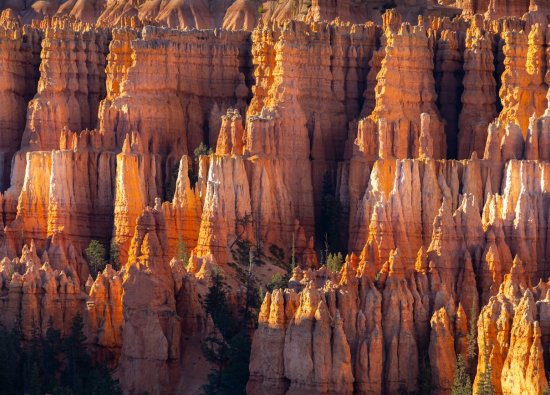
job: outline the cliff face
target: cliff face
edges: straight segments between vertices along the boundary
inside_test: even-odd
[[[104,90],[101,77],[105,63],[105,47],[107,43],[107,31],[93,30],[83,24],[63,18],[54,18],[42,21],[44,33],[41,56],[41,73],[37,93],[28,106],[26,125],[21,146],[35,150],[49,150],[57,148],[61,130],[65,127],[77,131],[94,128],[97,122],[97,109]]]
[[[467,30],[464,54],[464,76],[463,83],[464,91],[461,98],[462,108],[458,125],[459,129],[457,154],[459,159],[468,159],[474,151],[479,157],[483,155],[487,133],[487,127],[497,114],[496,107],[497,99],[495,95],[496,89],[496,82],[493,75],[495,70],[493,49],[492,44],[493,39],[490,33],[485,31],[479,26],[472,26]]]
[[[163,29],[148,26],[137,35],[125,30],[119,31],[111,45],[113,55],[109,59],[107,100],[103,101],[100,110],[99,130],[107,135],[114,134],[115,147],[121,148],[126,135],[134,132],[140,135],[144,153],[159,154],[173,166],[182,155],[195,148],[205,140],[203,129],[219,129],[219,117],[226,108],[237,103],[237,99],[246,100],[248,95],[242,72],[248,73],[247,54],[249,50],[247,44],[249,35],[245,32],[209,31],[193,31],[187,32]],[[213,125],[207,123],[212,113],[217,122]],[[159,65],[165,69],[158,70]]]
[[[479,355],[473,393],[478,392],[485,373],[491,366],[490,380],[496,393],[541,393],[546,386],[541,325],[545,320],[546,276],[547,210],[545,182],[546,164],[539,143],[548,132],[546,122],[548,103],[537,99],[548,90],[542,77],[547,60],[541,58],[540,26],[515,21],[502,24],[498,33],[477,17],[468,28],[453,27],[464,41],[462,49],[445,22],[433,26],[437,30],[436,82],[434,90],[431,36],[390,14],[385,17],[381,48],[370,65],[378,69],[375,91],[366,93],[365,106],[373,105],[370,117],[360,120],[354,137],[348,138],[350,162],[342,168],[340,193],[349,211],[349,254],[340,272],[295,270],[286,289],[277,290],[265,296],[253,342],[248,391],[252,393],[350,393],[352,388],[361,393],[396,393],[419,390],[425,370],[429,365],[435,393],[449,394],[454,380],[456,355],[467,356],[466,336],[471,325],[477,325]],[[441,144],[445,139],[440,114],[458,130],[458,155],[469,160],[436,160],[447,155]],[[501,111],[498,117],[493,42],[496,33],[503,35],[500,94]],[[476,323],[467,314],[478,305],[484,306]],[[458,97],[462,86],[462,108],[447,96]],[[519,22],[529,33],[509,29]],[[397,50],[407,55],[400,60]],[[405,137],[395,138],[402,129]],[[412,61],[417,56],[427,62]],[[460,67],[466,73],[461,81]],[[435,104],[435,89],[440,99]],[[406,95],[417,95],[414,101]]]
[[[169,390],[171,386],[168,374],[168,365],[170,361],[177,360],[180,355],[181,318],[177,316],[172,271],[165,253],[167,249],[164,219],[161,212],[156,210],[146,209],[137,221],[135,234],[132,240],[122,288],[123,325],[120,370],[121,383],[129,393],[137,393],[144,390],[153,393],[158,393]],[[150,372],[146,375],[139,374],[144,371]]]
[[[3,130],[2,141],[0,145],[0,191],[8,188],[11,166],[11,159],[20,146],[25,125],[27,101],[36,91],[36,78],[38,71],[39,56],[41,32],[28,26],[22,27],[19,21],[11,10],[4,10],[0,16],[0,29],[1,33],[0,44],[2,49],[1,64],[1,74],[0,99],[3,105],[0,111],[0,126]]]
[[[465,357],[477,394],[488,377],[497,394],[540,394],[546,387],[550,331],[548,318],[550,141],[550,39],[546,4],[496,1],[426,3],[401,0],[385,14],[355,2],[267,2],[263,13],[255,3],[231,2],[128,3],[123,1],[34,4],[2,12],[0,25],[0,191],[0,324],[11,327],[19,322],[25,339],[46,331],[50,321],[66,336],[75,313],[83,315],[88,344],[101,356],[109,355],[126,394],[197,392],[208,366],[196,361],[202,339],[213,327],[199,300],[207,291],[213,267],[223,271],[232,290],[227,300],[237,312],[241,298],[243,260],[249,263],[249,250],[262,258],[252,269],[262,287],[275,275],[293,269],[288,284],[265,294],[252,344],[248,393],[394,394],[424,390],[425,373],[430,370],[434,394],[450,394],[458,355]],[[106,246],[109,264],[99,274],[90,269],[85,249],[93,239]],[[327,269],[327,253],[348,252],[341,270]],[[477,363],[469,357],[468,334],[477,327]],[[452,20],[442,16],[460,6],[466,15]],[[339,245],[329,245],[330,231],[342,236]],[[29,26],[22,22],[36,16],[45,17]],[[524,15],[497,20],[494,15]],[[227,29],[199,30],[222,25]]]
[[[337,18],[344,22],[359,23],[368,20],[380,23],[383,14],[389,8],[394,8],[409,22],[415,22],[418,15],[454,17],[461,14],[467,16],[483,14],[488,18],[496,19],[510,16],[521,17],[527,13],[533,13],[545,16],[550,12],[550,8],[545,0],[442,0],[436,2],[429,0],[394,0],[390,2],[383,0],[374,0],[364,3],[347,0],[330,1],[322,0],[277,1],[269,0],[257,3],[249,0],[217,0],[209,3],[201,0],[182,0],[166,2],[150,1],[128,2],[124,0],[37,1],[9,0],[3,3],[2,8],[10,8],[26,23],[54,16],[65,16],[78,19],[86,23],[97,23],[104,27],[120,26],[130,22],[135,25],[154,25],[186,29],[208,29],[221,28],[252,31],[257,20],[282,22],[290,19],[305,20],[309,22],[330,21]]]

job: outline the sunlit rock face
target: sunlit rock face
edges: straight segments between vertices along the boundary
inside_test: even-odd
[[[428,371],[433,393],[450,395],[456,373],[455,360],[463,355],[476,394],[490,381],[495,394],[542,394],[546,387],[550,341],[550,235],[549,226],[550,198],[550,49],[549,8],[545,1],[438,1],[395,0],[395,7],[385,11],[386,2],[320,1],[204,1],[140,2],[113,1],[21,2],[13,0],[2,3],[0,31],[0,324],[9,328],[19,325],[26,341],[54,326],[66,337],[75,314],[83,316],[86,339],[97,360],[109,359],[125,394],[199,393],[211,368],[201,355],[201,343],[215,325],[202,306],[214,269],[222,272],[229,286],[228,303],[236,314],[243,309],[247,270],[262,290],[275,274],[288,275],[272,291],[263,293],[256,326],[250,328],[251,350],[247,391],[251,394],[394,394],[423,391]],[[97,271],[86,251],[92,240],[104,245],[106,266]],[[327,256],[342,251],[342,266]]]

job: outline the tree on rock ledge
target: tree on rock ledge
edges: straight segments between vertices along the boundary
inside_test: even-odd
[[[85,250],[85,254],[89,264],[92,273],[95,276],[106,267],[107,263],[106,258],[106,250],[103,244],[96,240],[91,240],[89,244]]]

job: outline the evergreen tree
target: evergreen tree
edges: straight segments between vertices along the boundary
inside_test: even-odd
[[[228,365],[229,359],[228,350],[229,346],[223,337],[219,336],[216,332],[212,332],[206,339],[202,346],[203,354],[210,363],[214,365],[214,369],[209,374],[207,384],[203,385],[203,390],[206,395],[222,394],[224,370]]]
[[[51,393],[56,386],[55,376],[61,367],[59,359],[59,354],[61,347],[61,332],[53,328],[53,318],[50,316],[46,333],[46,337],[43,342],[43,346],[42,355],[44,371],[44,377],[43,388],[45,392]]]
[[[469,364],[472,369],[475,367],[475,359],[477,355],[477,329],[478,309],[475,294],[473,298],[473,304],[470,313],[469,325],[470,325],[467,337],[467,341],[468,345],[467,349]],[[476,292],[475,290],[472,292]]]
[[[285,288],[288,282],[288,279],[284,276],[279,273],[275,273],[272,277],[270,281],[266,286],[267,290],[270,292],[272,292],[277,289]]]
[[[248,380],[248,367],[250,355],[250,339],[248,335],[248,324],[252,318],[251,312],[254,305],[252,300],[246,302],[246,306],[241,312],[239,319],[235,319],[230,312],[227,300],[227,287],[219,270],[214,270],[211,275],[212,282],[204,303],[205,312],[211,316],[217,331],[215,331],[208,336],[203,344],[203,354],[207,360],[213,364],[214,368],[209,374],[207,384],[203,386],[203,392],[208,395],[220,394],[246,394],[246,384]],[[248,288],[253,288],[250,281],[247,285],[247,295],[252,298],[253,293]]]
[[[104,270],[107,263],[105,258],[106,256],[106,250],[102,243],[96,240],[91,240],[89,244],[85,250],[85,254],[89,264],[92,273],[95,277],[98,272]]]
[[[492,377],[492,367],[489,365],[485,371],[481,373],[481,376],[478,387],[478,395],[493,395],[494,391],[491,379]]]
[[[177,243],[176,248],[176,258],[182,261],[184,266],[187,267],[189,260],[190,257],[188,249],[186,244],[180,236]]]
[[[482,337],[484,353],[484,358],[485,370],[481,374],[479,383],[478,388],[478,395],[494,395],[494,390],[492,382],[492,367],[490,363],[489,354],[490,353],[488,345],[486,341],[485,332],[483,332]],[[483,328],[485,327],[483,322]],[[483,315],[481,319],[483,320]]]
[[[179,162],[178,162],[173,166],[172,167],[170,173],[167,178],[167,180],[164,187],[164,200],[167,201],[171,202],[173,199],[175,192],[177,183],[177,179],[179,172]]]
[[[419,377],[418,379],[419,383],[419,387],[418,394],[427,395],[432,394],[434,387],[430,363],[428,357],[420,357],[419,370]]]
[[[228,355],[228,365],[224,371],[222,377],[222,387],[224,390],[224,394],[246,394],[246,387],[249,377],[249,362],[251,350],[251,341],[247,334],[243,333],[238,333],[229,341],[227,353]]]
[[[0,395],[18,395],[23,393],[23,378],[21,374],[23,367],[23,358],[22,360],[23,351],[20,345],[21,339],[21,335],[18,324],[14,329],[9,331],[0,325],[0,384]]]
[[[91,367],[91,360],[86,351],[85,343],[86,338],[83,332],[84,324],[81,316],[78,312],[73,319],[69,336],[63,341],[63,349],[66,359],[67,368],[64,375],[63,383],[77,393],[82,393],[84,387],[83,378],[83,373],[88,371]]]
[[[397,391],[399,395],[431,395],[434,389],[433,381],[429,359],[427,355],[423,356],[420,356],[419,360],[418,389],[414,391],[408,391],[406,386],[403,384],[401,384]]]
[[[86,384],[85,395],[101,395],[105,394],[116,395],[122,395],[122,392],[119,386],[118,381],[113,379],[112,373],[109,369],[104,366],[100,366],[95,368],[90,371],[86,378]]]
[[[216,328],[219,329],[224,338],[232,335],[235,331],[235,324],[230,312],[227,301],[227,287],[220,270],[216,268],[211,272],[211,279],[212,283],[208,291],[205,301],[205,312],[210,315]]]
[[[456,366],[454,379],[451,391],[452,395],[472,395],[472,385],[470,377],[467,371],[463,356],[459,353],[456,360]]]
[[[40,372],[36,360],[30,360],[29,363],[30,367],[28,373],[28,379],[26,383],[27,385],[27,393],[30,395],[42,395],[41,383]]]
[[[42,349],[40,330],[34,321],[32,327],[32,337],[27,347],[24,351],[24,373],[23,371],[25,392],[31,395],[39,395],[42,391],[42,367],[37,363],[42,361],[41,355]]]
[[[321,209],[319,225],[317,228],[318,233],[317,236],[320,240],[324,235],[328,240],[329,245],[336,249],[336,251],[341,250],[345,247],[345,240],[342,239],[343,232],[341,231],[344,224],[343,225],[342,217],[343,209],[341,204],[335,193],[335,188],[328,172],[323,175],[323,182],[321,202]]]
[[[194,158],[195,162],[198,162],[201,156],[204,156],[211,155],[213,152],[212,148],[208,147],[204,142],[201,142],[199,146],[194,150]]]
[[[15,329],[11,333],[0,327],[0,391],[0,395],[33,394],[42,395],[46,393],[57,395],[101,395],[108,394],[117,395],[121,393],[118,383],[112,379],[111,372],[105,367],[101,365],[93,365],[92,360],[85,347],[84,343],[86,339],[82,331],[83,325],[81,317],[77,316],[73,321],[70,335],[66,339],[61,340],[60,332],[54,329],[50,318],[45,338],[41,338],[41,332],[37,326],[34,327],[32,339],[22,347],[22,338],[20,330]]]
[[[115,270],[119,270],[121,268],[120,255],[120,250],[118,244],[116,243],[114,239],[113,239],[110,244],[110,250],[109,252],[110,260]]]
[[[327,259],[327,268],[334,272],[339,272],[343,266],[344,262],[344,258],[342,254],[343,253],[338,252],[338,253],[331,254],[333,253],[328,254]]]
[[[77,314],[73,319],[69,336],[62,343],[62,349],[66,359],[66,368],[62,375],[62,379],[63,389],[71,391],[68,393],[89,395],[112,394],[122,394],[117,381],[113,380],[110,370],[103,366],[94,366],[91,358],[86,349],[86,337],[83,332],[84,325],[81,315]]]

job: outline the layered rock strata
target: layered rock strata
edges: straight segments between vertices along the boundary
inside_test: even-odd
[[[127,135],[135,133],[140,136],[143,153],[160,155],[162,162],[161,173],[156,174],[161,185],[182,156],[193,150],[202,142],[209,142],[204,129],[219,129],[219,116],[230,106],[237,105],[248,98],[248,89],[245,82],[249,69],[247,57],[249,34],[245,32],[209,31],[178,31],[147,26],[139,35],[128,29],[121,29],[115,33],[107,70],[107,99],[101,103],[99,128],[101,132],[113,139],[113,144],[120,150]],[[159,72],[159,64],[164,69]]]
[[[238,248],[245,246],[262,261],[252,267],[261,285],[295,265],[288,287],[266,294],[252,346],[249,393],[348,393],[387,394],[421,391],[425,373],[430,370],[435,393],[450,394],[458,354],[466,359],[477,392],[487,372],[497,394],[540,393],[545,389],[549,347],[548,289],[550,113],[546,99],[550,75],[545,9],[534,1],[525,17],[494,20],[475,17],[415,19],[424,2],[398,2],[398,8],[411,11],[402,17],[394,10],[384,14],[381,25],[323,21],[341,15],[353,20],[361,15],[362,5],[343,2],[300,3],[297,11],[283,0],[259,17],[250,3],[136,4],[112,1],[99,21],[120,27],[99,29],[68,17],[53,17],[24,27],[13,12],[5,11],[0,19],[0,72],[4,72],[0,92],[6,104],[1,111],[2,193],[0,201],[0,323],[11,328],[19,322],[25,339],[46,331],[50,322],[66,336],[75,313],[83,315],[89,346],[101,356],[108,354],[126,393],[186,393],[204,335],[212,328],[198,299],[207,291],[210,270],[218,266],[232,288],[228,299],[236,312],[241,295]],[[327,252],[338,252],[318,237],[328,218],[339,226],[349,252],[341,271],[327,270]],[[93,279],[83,250],[94,239],[108,248],[112,262]],[[141,24],[146,20],[162,25],[251,27],[261,19],[254,31],[182,30]],[[522,7],[488,0],[471,6],[516,15]],[[477,365],[469,360],[467,337],[474,324],[478,329]],[[99,17],[66,1],[60,14]],[[37,2],[32,13],[50,15],[54,7]],[[179,11],[196,10],[193,21]],[[305,17],[303,21],[287,20],[286,15]],[[202,141],[209,147],[193,153]],[[482,315],[471,318],[478,305]]]
[[[94,128],[97,123],[97,110],[104,91],[101,85],[105,61],[105,47],[108,43],[107,31],[96,30],[67,18],[44,19],[41,27],[45,34],[42,44],[40,77],[37,94],[29,104],[27,112],[27,121],[21,144],[22,148],[32,150],[50,150],[58,147],[61,130],[66,127],[74,131]]]
[[[433,264],[427,265],[421,255],[415,264],[405,265],[398,250],[393,250],[389,259],[376,277],[370,262],[349,255],[340,274],[322,270],[304,273],[295,271],[287,290],[280,289],[266,295],[259,315],[259,327],[254,336],[248,390],[252,393],[351,393],[352,386],[361,394],[381,393],[394,394],[417,390],[427,348],[433,386],[436,393],[451,393],[456,355],[461,354],[467,358],[464,340],[470,325],[478,325],[479,358],[474,393],[478,392],[481,378],[490,364],[492,373],[490,377],[495,393],[512,394],[519,390],[539,395],[547,385],[544,372],[542,323],[547,321],[547,283],[541,283],[534,288],[528,285],[522,262],[516,257],[509,273],[505,275],[499,290],[483,309],[476,323],[465,317],[465,306],[476,304],[475,277],[470,262],[466,262],[457,278],[460,286],[474,286],[469,293],[456,294],[439,282],[440,272]]]
[[[28,26],[23,27],[11,10],[4,10],[0,16],[0,42],[2,57],[0,61],[2,75],[0,79],[2,83],[0,87],[0,99],[3,104],[0,110],[0,127],[3,132],[0,147],[0,191],[8,188],[11,168],[11,159],[20,146],[25,125],[27,103],[29,99],[36,91],[36,76],[38,72],[37,64],[39,60],[37,53],[40,47],[41,32]]]

